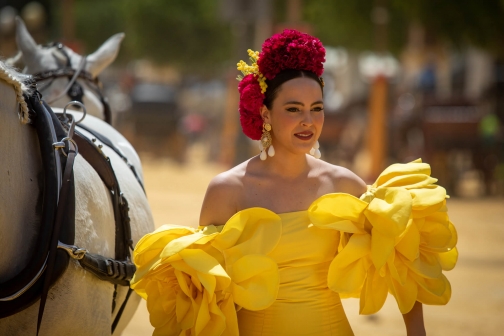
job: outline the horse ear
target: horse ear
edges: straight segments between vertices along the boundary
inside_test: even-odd
[[[121,43],[125,35],[124,33],[119,33],[114,35],[102,44],[99,49],[92,54],[87,56],[87,64],[86,69],[94,78],[104,69],[114,61],[117,56],[119,49]]]
[[[22,19],[18,15],[15,20],[16,22],[16,42],[18,47],[25,57],[31,56],[36,57],[38,48],[39,48],[31,35],[28,31]]]

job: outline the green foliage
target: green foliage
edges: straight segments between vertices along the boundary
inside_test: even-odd
[[[212,72],[212,68],[228,59],[231,51],[231,36],[229,27],[218,18],[218,2],[213,0],[141,0],[76,0],[76,36],[85,43],[86,52],[92,52],[111,35],[123,31],[127,34],[120,53],[120,59],[147,58],[159,63],[167,63],[192,72]]]
[[[367,0],[354,0],[350,1],[340,0],[315,0],[315,1],[305,1],[304,18],[314,27],[314,34],[321,39],[324,44],[336,46],[343,46],[355,49],[368,49],[372,46],[373,36],[373,26],[370,17],[372,6],[372,2]]]
[[[504,0],[486,0],[482,1],[468,0],[445,0],[441,1],[431,0],[411,0],[407,1],[397,0],[392,0],[390,5],[401,10],[404,16],[411,20],[416,20],[422,23],[430,35],[452,42],[454,45],[459,46],[469,43],[476,45],[502,56],[504,55],[504,46],[501,39],[504,35]]]
[[[326,44],[334,46],[343,46],[351,49],[362,50],[370,50],[374,48],[374,25],[371,18],[374,2],[369,0],[354,0],[350,1],[340,0],[311,0],[305,2],[304,14],[307,21],[313,25],[314,29],[314,34],[320,38]],[[407,23],[404,17],[393,7],[388,7],[389,14],[388,33],[387,43],[390,50],[398,52],[406,41],[407,37]]]
[[[74,11],[76,19],[75,23],[76,27],[75,33],[77,39],[84,43],[85,53],[92,53],[106,40],[113,35],[120,32],[124,32],[126,29],[124,22],[124,14],[120,5],[125,1],[117,0],[109,0],[105,1],[97,0],[76,0]],[[119,56],[124,58],[124,50],[121,50]]]
[[[221,0],[75,0],[76,36],[85,44],[85,52],[92,52],[114,33],[124,31],[126,35],[118,60],[126,61],[136,58],[147,58],[159,63],[168,63],[186,71],[211,74],[221,71],[221,66],[232,57],[232,45],[233,39],[229,23],[222,19],[218,13]],[[398,54],[405,45],[410,24],[415,21],[424,25],[430,38],[448,41],[454,45],[462,46],[468,43],[474,44],[499,55],[504,55],[504,44],[501,39],[504,34],[504,0],[386,0],[389,14],[388,33],[388,48]],[[303,0],[303,18],[312,25],[314,34],[328,45],[345,47],[358,50],[370,50],[374,48],[375,33],[371,15],[375,0]],[[275,22],[285,22],[287,0],[272,0]]]
[[[229,27],[218,18],[218,1],[212,0],[172,0],[168,1],[152,0],[143,0],[141,1],[128,1],[125,9],[127,13],[128,31],[137,56],[148,54],[155,61],[168,63],[174,63],[182,67],[187,66],[193,69],[203,70],[222,62],[229,57],[231,50],[231,36]]]
[[[416,21],[424,26],[430,39],[447,41],[456,46],[460,46],[470,43],[476,45],[500,55],[504,55],[504,45],[501,40],[504,35],[504,0],[406,0],[389,0],[385,2],[389,13],[388,34],[388,46],[392,51],[397,52],[403,48],[407,40],[407,34],[410,23]],[[313,25],[315,34],[327,45],[342,46],[359,50],[373,49],[374,27],[370,17],[375,1],[369,0],[304,0],[305,19]]]

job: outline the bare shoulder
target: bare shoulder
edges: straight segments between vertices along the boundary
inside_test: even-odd
[[[213,225],[220,225],[225,224],[228,219],[237,212],[239,199],[242,197],[243,186],[242,179],[244,169],[241,164],[233,168],[214,177],[208,185],[204,200],[202,206],[200,216],[200,226]]]
[[[325,170],[332,180],[334,185],[335,191],[338,192],[347,193],[352,195],[358,197],[367,191],[367,186],[365,182],[358,176],[350,170],[346,168],[339,166],[325,163]]]

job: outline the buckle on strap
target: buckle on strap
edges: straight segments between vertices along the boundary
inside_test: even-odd
[[[85,255],[88,251],[85,249],[80,248],[74,245],[68,245],[58,241],[58,243],[57,248],[65,250],[69,255],[72,258],[76,260],[80,260],[84,258]]]

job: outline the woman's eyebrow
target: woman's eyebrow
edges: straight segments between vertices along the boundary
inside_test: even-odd
[[[301,102],[295,101],[289,101],[283,104],[286,105],[287,105],[291,104],[304,106],[305,105]]]
[[[286,105],[298,105],[303,106],[305,105],[301,102],[297,101],[289,101],[283,104]],[[323,104],[323,101],[322,100],[318,100],[318,101],[312,103],[311,106],[319,104]]]

